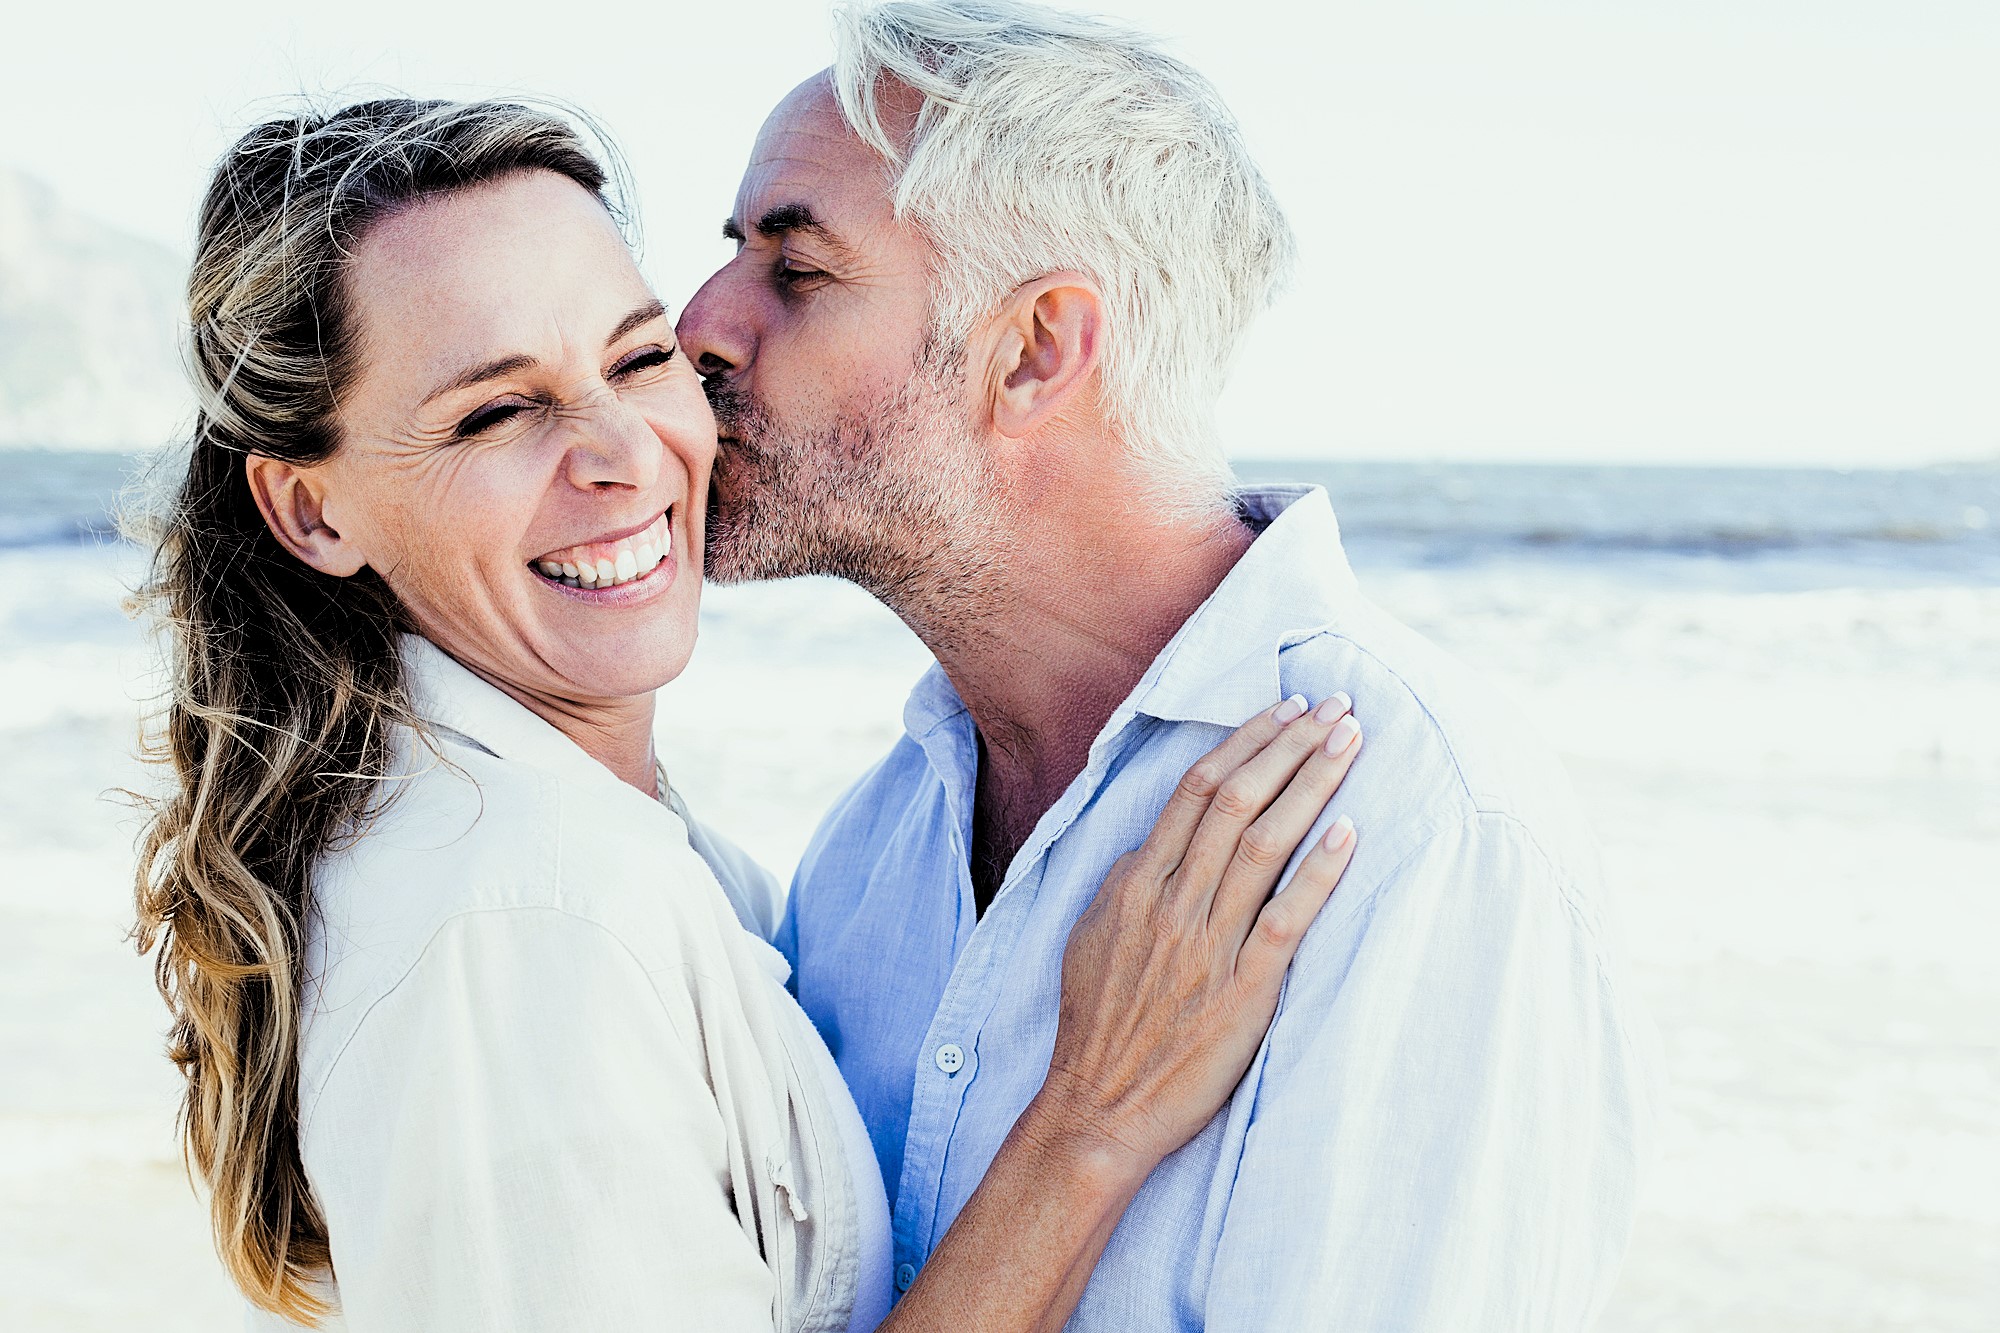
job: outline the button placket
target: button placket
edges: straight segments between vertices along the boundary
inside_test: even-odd
[[[935,748],[947,739],[934,731],[922,739],[952,817],[951,836],[963,908],[952,969],[934,1013],[926,1047],[941,1078],[922,1076],[920,1063],[905,1137],[903,1165],[892,1221],[897,1258],[897,1291],[903,1291],[936,1240],[946,1160],[977,1069],[974,1043],[940,1039],[947,1031],[976,1039],[997,998],[999,959],[1008,957],[1026,924],[1021,882],[1046,874],[1049,850],[1066,833],[1101,784],[1114,753],[1127,738],[1130,714],[1095,746],[1085,771],[1045,817],[1045,825],[1018,856],[983,919],[973,914],[967,840],[970,834],[970,783],[955,784],[946,775],[951,766]],[[963,770],[976,771],[976,747]],[[966,734],[951,738],[969,742],[970,722],[965,721]]]

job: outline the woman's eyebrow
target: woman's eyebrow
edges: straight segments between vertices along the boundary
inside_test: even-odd
[[[425,406],[440,397],[494,379],[512,374],[538,364],[534,357],[516,353],[469,368],[431,391],[418,406]]]
[[[535,357],[516,353],[471,367],[432,390],[418,406],[424,406],[445,395],[518,372],[538,364]],[[607,344],[613,343],[648,323],[665,316],[668,312],[661,301],[653,299],[636,308],[624,317],[606,339]]]
[[[606,339],[607,344],[616,342],[635,330],[654,320],[664,317],[668,313],[663,303],[657,299],[653,299],[635,309],[624,318]]]

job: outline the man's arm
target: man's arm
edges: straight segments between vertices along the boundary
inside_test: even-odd
[[[1281,1329],[1519,1331],[1551,1333],[1584,1328],[1609,1295],[1632,1225],[1636,1182],[1650,1119],[1648,1069],[1631,1042],[1634,1015],[1605,968],[1597,935],[1571,902],[1563,876],[1515,819],[1478,813],[1434,837],[1388,876],[1356,919],[1320,923],[1326,935],[1303,946],[1273,1033],[1211,1276],[1206,1319],[1210,1333]]]

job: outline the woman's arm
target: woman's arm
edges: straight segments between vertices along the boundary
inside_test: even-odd
[[[684,1024],[664,1005],[646,968],[602,925],[556,909],[533,907],[470,912],[444,922],[412,969],[375,1002],[333,1067],[307,1126],[304,1155],[333,1237],[334,1267],[346,1327],[358,1333],[488,1333],[492,1330],[770,1329],[773,1274],[731,1207],[727,1130]]]
[[[1343,819],[1311,849],[1284,893],[1271,896],[1283,869],[1330,799],[1359,749],[1358,730],[1341,729],[1334,754],[1327,743],[1345,710],[1323,720],[1291,700],[1249,722],[1189,770],[1143,847],[1120,860],[1072,933],[1065,955],[1058,1032],[1048,1080],[1008,1136],[982,1182],[881,1330],[887,1333],[1039,1333],[1065,1324],[1125,1209],[1156,1164],[1206,1125],[1233,1092],[1269,1028],[1289,961],[1352,857],[1353,829]]]

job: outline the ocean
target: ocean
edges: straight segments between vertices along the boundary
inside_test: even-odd
[[[1305,481],[1325,486],[1339,499],[1345,537],[1386,562],[1446,563],[1532,548],[1577,555],[1642,552],[1746,558],[1787,552],[1833,554],[1846,564],[1920,567],[1936,573],[1991,577],[2000,564],[2000,461],[1913,469],[1847,469],[1245,460],[1236,466],[1244,479]],[[108,534],[110,509],[126,482],[145,468],[139,459],[124,454],[0,449],[0,547],[56,543]]]
[[[1316,481],[1333,494],[1353,563],[1369,596],[1498,682],[1565,759],[1603,843],[1633,978],[1657,1020],[1669,1065],[1660,1162],[1605,1330],[1992,1330],[2000,1320],[2000,973],[1990,959],[2000,928],[2000,464],[1873,471],[1244,461],[1246,479]],[[124,457],[0,452],[0,841],[0,1192],[0,1327],[31,1329],[215,1328],[234,1317],[171,1141],[173,1077],[158,1053],[161,1008],[128,943],[131,813],[107,792],[148,780],[130,756],[151,674],[146,640],[119,607],[143,560],[112,537],[107,513],[132,464]],[[695,808],[782,874],[794,863],[821,812],[898,734],[901,698],[929,658],[896,620],[851,586],[804,580],[705,593],[701,648],[661,701],[661,752]]]

